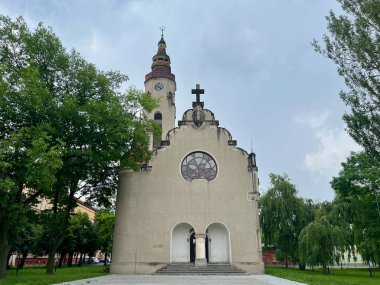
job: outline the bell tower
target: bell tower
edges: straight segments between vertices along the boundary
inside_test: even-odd
[[[166,41],[165,43],[163,32],[165,28],[161,26],[161,38],[158,44],[158,49],[156,55],[154,55],[152,59],[151,72],[146,74],[144,83],[145,87],[145,92],[149,94],[154,98],[159,99],[159,107],[148,114],[148,118],[152,119],[161,125],[162,129],[161,138],[153,138],[153,148],[160,148],[162,140],[165,140],[166,134],[175,127],[176,108],[175,107],[175,94],[176,88],[175,75],[171,73],[170,58],[166,53]]]

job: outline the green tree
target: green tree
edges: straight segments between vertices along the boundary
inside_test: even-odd
[[[355,253],[352,237],[352,231],[350,225],[350,214],[346,203],[334,201],[335,202],[324,202],[319,205],[319,208],[316,212],[315,219],[312,221],[301,231],[299,249],[301,262],[310,266],[322,266],[323,274],[329,274],[328,266],[335,263],[339,264],[345,254]]]
[[[74,250],[80,255],[80,259],[79,264],[82,264],[84,259],[86,255],[90,256],[94,256],[96,250],[98,245],[98,240],[93,222],[91,221],[86,213],[77,213],[70,221],[69,231],[73,237],[74,246]]]
[[[112,245],[113,235],[115,223],[115,214],[104,211],[99,213],[96,217],[96,221],[95,226],[99,244],[98,244],[100,249],[105,255],[104,261],[104,265],[106,265],[106,261],[108,256],[111,254],[112,250]]]
[[[36,128],[30,127],[25,127],[0,140],[0,156],[1,160],[0,175],[0,278],[4,276],[7,263],[7,256],[14,240],[12,237],[16,230],[24,225],[29,208],[38,202],[37,197],[48,191],[55,180],[54,173],[61,165],[59,148],[52,147],[45,132],[39,132]]]
[[[326,216],[322,218],[313,221],[302,230],[300,238],[300,254],[302,262],[308,265],[312,266],[321,265],[323,269],[323,273],[328,274],[328,265],[334,263],[334,241],[331,224],[326,220]]]
[[[63,259],[68,254],[69,256],[68,265],[71,266],[74,253],[76,253],[79,258],[78,265],[82,264],[86,254],[90,257],[93,256],[98,248],[98,237],[96,232],[94,223],[90,220],[89,216],[85,213],[78,212],[71,215],[69,221],[69,225],[66,231],[66,234],[63,241],[60,245],[58,249],[60,256],[58,267],[62,266]],[[51,229],[51,226],[49,222],[50,215],[45,212],[42,215],[41,223],[43,228],[41,234],[38,239],[38,245],[39,249],[35,253],[39,255],[43,255],[48,253],[48,234]]]
[[[72,261],[74,253],[76,249],[76,242],[74,233],[72,227],[71,223],[70,221],[70,225],[68,228],[64,239],[60,245],[58,249],[59,255],[60,253],[60,258],[58,263],[58,267],[61,268],[65,257],[68,257],[67,262],[67,264],[70,268],[72,265]]]
[[[380,187],[380,164],[378,160],[371,157],[364,152],[358,153],[352,153],[346,162],[342,163],[342,169],[337,177],[334,177],[331,184],[338,198],[347,202],[349,206],[349,211],[351,215],[350,221],[353,232],[353,240],[364,260],[368,263],[380,264],[380,218],[378,194]]]
[[[346,105],[350,107],[351,112],[344,115],[344,119],[347,125],[347,129],[350,135],[372,156],[380,161],[380,41],[380,1],[376,0],[338,0],[345,14],[338,16],[332,10],[327,17],[329,35],[324,35],[324,49],[315,39],[313,45],[317,51],[335,62],[338,68],[338,72],[344,79],[349,91],[341,91],[340,96]]]
[[[261,197],[259,202],[260,212],[260,221],[262,229],[264,246],[267,248],[276,248],[277,259],[285,262],[287,267],[289,262],[299,262],[298,249],[299,235],[303,227],[308,224],[313,217],[311,201],[305,203],[301,198],[297,196],[297,191],[295,185],[291,183],[287,175],[282,175],[270,174],[271,186],[267,192]]]
[[[49,259],[46,273],[53,274],[54,256],[65,236],[72,210],[76,205],[76,196],[86,195],[90,201],[102,205],[108,203],[108,199],[116,188],[117,174],[119,167],[129,167],[138,171],[140,162],[149,159],[151,153],[148,150],[150,134],[155,130],[155,124],[143,115],[151,110],[158,104],[150,96],[134,89],[122,94],[120,87],[127,80],[127,76],[117,72],[103,72],[96,69],[94,65],[88,63],[75,51],[67,52],[51,29],[40,24],[32,32],[21,17],[13,21],[9,17],[0,16],[0,70],[1,74],[0,91],[0,154],[2,167],[0,184],[1,188],[0,204],[2,208],[0,219],[1,226],[0,241],[0,276],[4,276],[9,237],[10,217],[15,217],[16,209],[22,207],[28,208],[39,197],[48,197],[52,204],[52,208],[48,210],[50,228],[47,234]]]
[[[10,253],[18,255],[21,259],[17,265],[17,268],[23,268],[26,259],[29,253],[34,252],[39,231],[40,226],[38,222],[38,214],[34,211],[32,209],[28,209],[24,215],[20,216],[21,220],[18,220],[17,224],[12,227],[10,231],[10,235],[12,238],[9,243],[11,248]]]

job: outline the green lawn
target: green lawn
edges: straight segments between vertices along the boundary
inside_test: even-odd
[[[373,271],[373,276],[371,279],[370,277],[368,269],[330,269],[330,275],[323,275],[321,269],[310,270],[302,271],[298,269],[292,268],[287,269],[282,267],[265,267],[265,273],[271,275],[308,284],[313,285],[362,285],[366,284],[371,285],[380,285],[380,272],[378,268],[374,273]]]
[[[83,279],[88,278],[95,277],[108,274],[104,272],[104,266],[84,266],[80,267],[74,267],[70,268],[66,267],[62,268],[58,268],[54,275],[45,275],[46,269],[44,268],[26,268],[18,271],[18,276],[16,276],[16,270],[8,270],[7,275],[5,279],[0,279],[0,285],[6,285],[10,284],[15,285],[22,285],[26,284],[35,285],[40,285],[60,283],[62,282]]]

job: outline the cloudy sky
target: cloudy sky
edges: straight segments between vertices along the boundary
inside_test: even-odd
[[[339,91],[345,88],[343,81],[337,74],[335,65],[314,51],[310,44],[313,38],[319,40],[326,31],[326,16],[329,10],[340,11],[338,4],[332,0],[198,0],[157,1],[153,0],[130,1],[124,0],[0,0],[0,13],[14,17],[23,16],[33,29],[39,21],[52,27],[67,49],[74,48],[101,70],[120,70],[129,76],[131,85],[144,89],[144,75],[150,71],[152,56],[157,52],[157,43],[160,38],[160,26],[166,26],[165,38],[177,84],[176,102],[178,120],[193,101],[191,90],[198,82],[205,90],[204,101],[206,107],[212,110],[222,126],[228,129],[241,147],[249,151],[252,145],[257,157],[262,192],[269,187],[269,173],[287,173],[302,197],[320,200],[331,200],[335,195],[329,184],[332,177],[338,174],[341,162],[352,152],[360,149],[346,133],[342,117],[346,109],[338,95]]]

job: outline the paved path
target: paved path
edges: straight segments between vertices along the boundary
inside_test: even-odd
[[[305,285],[301,283],[267,275],[249,275],[227,276],[219,276],[206,275],[202,276],[188,275],[175,276],[151,275],[124,275],[112,274],[106,276],[67,282],[59,284],[72,285],[98,285],[102,284],[111,285],[119,285],[123,284],[134,285],[194,285],[192,284],[201,285],[231,285],[229,284],[238,285]]]

